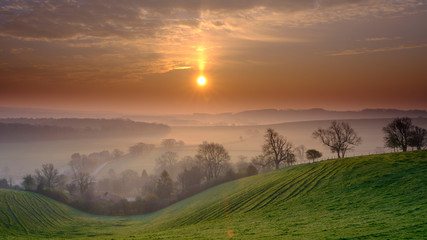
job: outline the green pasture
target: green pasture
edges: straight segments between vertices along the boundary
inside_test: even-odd
[[[312,164],[299,165],[246,178],[220,185],[152,214],[139,216],[121,217],[105,217],[86,214],[37,194],[18,191],[0,190],[0,238],[5,239],[74,238],[79,239],[370,239],[374,238],[391,239],[426,239],[427,232],[427,151],[375,155],[324,161]]]

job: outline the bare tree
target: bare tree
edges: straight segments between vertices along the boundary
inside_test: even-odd
[[[73,176],[73,182],[76,184],[80,194],[82,197],[86,196],[90,189],[93,185],[94,184],[94,180],[93,177],[91,177],[89,173],[83,172],[79,172]]]
[[[218,177],[223,171],[227,163],[231,159],[226,149],[221,144],[213,143],[203,142],[199,147],[196,157],[201,163],[203,167],[207,181],[210,181]]]
[[[306,147],[303,145],[299,145],[301,146],[296,147],[294,150],[296,158],[301,162],[304,162],[305,161],[305,157]]]
[[[326,129],[320,128],[313,132],[313,137],[320,140],[323,144],[329,147],[332,153],[337,153],[338,158],[344,157],[347,151],[353,150],[354,146],[359,145],[362,141],[360,137],[356,133],[353,128],[351,128],[349,124],[345,122],[341,122],[333,121],[330,127]]]
[[[50,163],[51,164],[43,164],[41,170],[37,169],[36,170],[36,177],[39,187],[42,188],[44,187],[48,189],[54,189],[60,187],[64,184],[64,178],[63,176],[59,174],[58,170]]]
[[[404,118],[395,118],[393,121],[383,128],[383,133],[384,131],[385,135],[384,139],[386,147],[395,148],[401,148],[403,152],[406,152],[409,144],[409,141],[411,133],[413,127],[411,118],[406,117],[402,117]]]
[[[163,171],[166,170],[171,178],[175,180],[176,180],[179,171],[178,166],[178,155],[176,152],[172,152],[168,151],[168,152],[163,153],[160,157],[156,159],[156,170],[159,174]]]
[[[408,140],[409,146],[410,146],[417,149],[418,150],[420,150],[426,147],[427,145],[427,130],[419,127],[418,126],[414,126],[412,132],[411,130],[409,141]]]
[[[314,164],[315,159],[322,157],[322,153],[314,149],[310,149],[306,151],[306,155],[307,159],[311,159]]]
[[[87,157],[84,155],[77,154],[73,154],[69,163],[69,165],[72,171],[72,184],[76,184],[75,185],[79,192],[81,197],[86,196],[87,193],[94,183],[94,179],[93,178],[88,171],[90,170],[87,166]],[[71,184],[68,189],[72,189]]]
[[[287,141],[287,139],[281,135],[279,135],[274,129],[268,128],[264,136],[265,140],[262,150],[263,150],[264,164],[274,164],[275,169],[279,169],[279,165],[283,162],[290,165],[295,161],[295,156],[292,149],[293,146],[291,142]]]

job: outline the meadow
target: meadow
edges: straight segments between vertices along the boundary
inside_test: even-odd
[[[217,186],[152,214],[127,217],[105,217],[86,214],[34,193],[6,190],[0,190],[0,238],[9,239],[70,238],[75,239],[312,239],[423,239],[427,234],[427,150],[414,152],[382,154],[323,161],[311,164],[303,164],[233,181]]]

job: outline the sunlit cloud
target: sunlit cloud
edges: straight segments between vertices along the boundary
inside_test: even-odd
[[[422,48],[427,47],[427,43],[423,44],[407,45],[406,45],[391,47],[387,47],[372,49],[356,49],[346,50],[330,54],[328,55],[331,56],[339,56],[356,55],[373,53],[377,53],[393,51],[407,50],[409,49]]]

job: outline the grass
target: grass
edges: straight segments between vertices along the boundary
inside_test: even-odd
[[[427,151],[386,154],[326,161],[312,164],[300,165],[246,178],[220,185],[152,214],[140,216],[124,217],[107,217],[85,214],[37,194],[4,190],[0,190],[0,238],[13,239],[49,238],[104,239],[300,239],[369,239],[373,238],[394,239],[425,239],[427,235]]]

